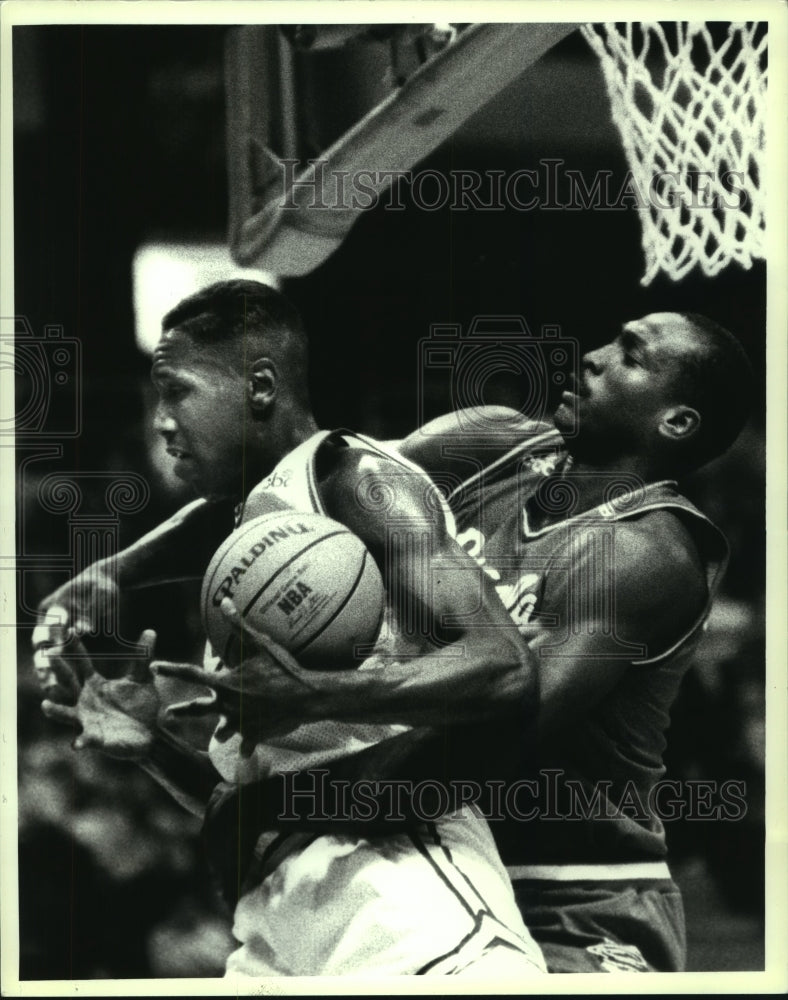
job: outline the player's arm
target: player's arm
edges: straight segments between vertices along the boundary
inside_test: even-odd
[[[706,605],[707,591],[702,568],[690,544],[676,544],[676,540],[654,534],[632,523],[615,524],[612,567],[601,564],[590,535],[565,576],[555,576],[559,590],[574,587],[574,606],[580,610],[560,632],[545,630],[531,645],[539,683],[529,690],[540,697],[532,736],[537,742],[558,738],[611,692],[627,673],[651,669],[638,663],[667,651],[694,625]],[[477,712],[471,728],[454,724],[460,713],[445,712],[444,722],[398,735],[328,765],[327,788],[337,781],[438,781],[452,792],[452,783],[472,777],[481,780],[499,775],[485,772],[484,744],[500,746],[502,733],[524,740],[528,732],[517,726],[499,731],[495,726],[495,705],[502,720],[521,705],[527,689],[510,687],[511,703],[499,710],[507,688],[495,690],[496,680],[494,674],[487,690],[477,688]],[[331,677],[345,692],[335,701],[328,685],[313,697],[307,690],[302,703],[309,714],[320,706],[326,717],[365,720],[369,705],[387,697],[384,683],[388,669],[395,684],[401,667],[391,664],[372,679],[363,671]],[[293,822],[308,827],[315,822],[298,798],[278,799],[279,789],[267,788],[267,799],[288,805]],[[309,672],[299,672],[289,660],[284,670],[294,691],[302,675],[309,684]],[[426,657],[416,662],[410,690],[419,698],[419,674]],[[408,712],[390,717],[389,721],[405,721]],[[477,725],[484,718],[491,720],[486,727]],[[333,817],[329,802],[325,813]],[[612,617],[603,609],[615,609]]]
[[[49,669],[64,686],[77,684],[72,705],[64,705],[48,699],[41,704],[47,718],[79,730],[73,745],[76,750],[93,748],[113,757],[135,763],[149,774],[186,809],[199,817],[203,816],[211,794],[219,778],[207,756],[159,725],[161,703],[150,669],[156,635],[147,629],[140,638],[141,657],[129,660],[123,677],[106,678],[97,672],[79,639],[73,637],[65,644],[39,651],[36,656],[47,660]]]
[[[638,663],[666,652],[688,632],[702,613],[708,598],[704,571],[690,540],[658,534],[634,522],[615,522],[611,536],[609,528],[589,530],[565,574],[554,574],[551,586],[562,592],[556,596],[570,609],[568,619],[560,633],[544,631],[530,644],[538,660],[540,700],[537,722],[540,739],[571,727],[577,719],[600,702],[626,673],[650,669]],[[604,534],[612,541],[607,555],[603,555],[605,543]],[[555,595],[546,594],[546,599],[555,604]]]
[[[193,668],[171,675],[212,686],[220,699],[258,698],[265,702],[268,719],[374,721],[433,726],[443,730],[466,722],[477,723],[511,716],[522,719],[535,714],[540,738],[559,733],[602,700],[627,672],[650,668],[637,663],[669,650],[699,618],[708,597],[703,570],[691,545],[646,530],[633,522],[615,523],[612,566],[598,559],[603,539],[592,545],[590,532],[563,574],[552,573],[553,585],[565,593],[547,595],[577,610],[560,631],[545,630],[528,648],[508,618],[496,593],[486,592],[482,615],[478,589],[466,588],[467,580],[478,580],[459,556],[454,582],[444,591],[439,587],[434,612],[443,613],[447,601],[450,611],[474,605],[473,626],[456,637],[454,646],[410,659],[383,662],[378,669],[325,673],[301,669],[286,652],[268,640],[259,654],[245,661],[243,678],[218,678]],[[367,545],[379,549],[379,541],[367,527]],[[456,547],[451,539],[443,541],[455,559]],[[454,658],[449,655],[461,645],[464,655]],[[385,754],[377,763],[387,767]]]
[[[487,772],[490,759],[482,752],[488,743],[503,753],[501,737],[524,740],[529,729],[496,726],[496,718],[502,720],[538,695],[537,740],[558,739],[594,706],[602,701],[627,672],[651,669],[636,662],[666,652],[694,625],[708,598],[702,569],[690,546],[673,544],[633,524],[616,524],[613,567],[602,568],[589,546],[574,560],[572,571],[558,587],[581,586],[585,589],[576,606],[583,609],[560,634],[546,630],[532,645],[539,681],[534,687],[527,672],[520,673],[518,685],[498,684],[506,675],[487,674],[488,684],[475,687],[470,727],[456,723],[466,718],[451,696],[434,701],[431,728],[413,729],[327,765],[327,789],[355,780],[375,781],[440,782],[453,795],[463,795],[463,782],[500,777]],[[365,671],[326,675],[300,669],[283,650],[270,646],[266,661],[253,675],[271,713],[281,709],[285,717],[297,703],[307,717],[369,721],[370,715],[390,721],[424,721],[431,713],[412,711],[415,702],[430,702],[439,688],[422,669],[431,655],[405,665],[391,663],[371,676]],[[311,797],[291,795],[279,779],[246,789],[247,810],[269,828],[316,828]],[[342,827],[344,810],[325,802],[325,826]],[[455,664],[443,678],[461,688]],[[590,610],[615,607],[612,630],[610,617]],[[405,795],[400,801],[407,813],[408,801]],[[513,757],[523,750],[518,746],[511,748]],[[485,727],[478,724],[483,717],[490,720]],[[461,803],[449,799],[449,808]]]
[[[396,660],[383,655],[376,665],[363,670],[322,672],[301,669],[285,651],[265,640],[259,655],[247,658],[239,670],[213,675],[197,668],[158,664],[159,672],[208,685],[218,694],[217,710],[240,719],[242,704],[256,698],[265,708],[266,724],[278,728],[313,719],[357,719],[367,722],[398,722],[413,725],[446,725],[533,712],[537,704],[535,660],[517,632],[488,577],[448,533],[430,480],[394,462],[357,449],[338,451],[332,470],[321,479],[321,492],[328,514],[343,522],[363,540],[381,568],[389,598],[402,612]]]
[[[565,568],[549,575],[545,602],[570,609],[559,631],[544,630],[528,647],[512,623],[489,579],[468,566],[470,560],[447,534],[438,535],[429,571],[436,583],[430,594],[436,620],[464,619],[468,624],[450,636],[452,645],[442,652],[423,652],[415,662],[386,662],[380,669],[340,674],[306,700],[305,711],[316,718],[357,718],[422,725],[476,723],[507,715],[535,713],[540,736],[572,725],[576,719],[604,698],[626,671],[641,669],[637,664],[669,649],[694,625],[706,604],[707,592],[704,570],[686,530],[676,524],[674,532],[658,533],[633,521],[586,529],[568,555]],[[357,503],[351,503],[348,482],[339,476],[324,490],[328,502],[334,502],[345,523],[380,557],[383,548],[379,533],[388,531],[391,525],[410,522],[414,534],[423,512],[406,488],[397,493],[396,507],[383,519],[367,521]],[[389,544],[382,565],[406,558]],[[391,585],[408,590],[408,582],[400,578]],[[451,655],[461,644],[466,652],[455,660]],[[399,532],[400,544],[412,545],[405,532]],[[385,468],[372,471],[385,484]],[[421,480],[414,476],[413,493],[417,495]],[[363,461],[358,469],[363,483]]]
[[[433,485],[422,476],[380,457],[355,450],[342,451],[335,469],[320,485],[328,514],[340,520],[362,539],[381,569],[389,600],[400,610],[398,659],[383,658],[378,668],[338,675],[331,698],[333,710],[345,716],[348,711],[356,712],[357,691],[353,683],[356,678],[363,683],[366,721],[400,721],[413,725],[468,721],[520,710],[535,699],[535,675],[528,648],[522,643],[489,578],[448,533]],[[375,510],[363,501],[363,497],[386,497]],[[405,638],[405,659],[399,658]]]
[[[460,636],[468,654],[456,662],[430,652],[409,663],[388,663],[377,671],[343,672],[305,701],[305,710],[316,718],[373,719],[417,725],[475,723],[522,712],[529,699],[539,697],[533,708],[540,737],[571,727],[577,719],[601,701],[626,673],[643,669],[638,663],[668,651],[695,624],[706,605],[707,588],[702,566],[689,539],[656,534],[634,522],[616,522],[611,535],[606,525],[600,535],[589,529],[564,572],[551,574],[559,599],[546,592],[550,605],[564,604],[571,612],[559,630],[544,630],[526,647],[492,587],[487,590],[483,614],[473,615],[473,625]],[[435,603],[438,614],[472,605],[475,595],[461,585],[465,575],[460,573],[445,593],[446,604]],[[462,692],[446,700],[443,714],[426,709],[426,702],[438,707],[432,680],[435,674],[449,685],[467,686],[468,702]],[[504,620],[510,627],[494,627]]]
[[[465,478],[475,471],[474,466],[481,468],[505,454],[522,441],[552,427],[527,418],[520,411],[504,406],[485,406],[450,412],[428,422],[400,441],[390,443],[402,455],[432,474],[443,472],[456,473]]]
[[[604,540],[588,534],[565,572],[552,574],[561,601],[574,610],[559,631],[545,630],[527,646],[513,625],[490,629],[500,613],[510,622],[496,592],[487,595],[484,615],[473,615],[474,624],[457,640],[467,652],[457,660],[430,651],[413,661],[386,662],[378,669],[333,674],[327,677],[300,669],[279,649],[279,659],[287,665],[266,677],[262,685],[271,693],[270,708],[300,705],[305,718],[378,721],[444,727],[470,722],[478,723],[508,716],[534,715],[539,738],[559,733],[600,702],[627,672],[645,668],[637,664],[669,649],[689,630],[704,608],[707,594],[703,571],[692,549],[628,522],[615,525],[611,565],[599,559]],[[448,605],[459,596],[457,607],[468,607],[476,598],[454,584],[446,593]]]
[[[169,582],[202,578],[211,556],[233,528],[233,504],[231,500],[215,501],[199,499],[182,508],[166,521],[106,562],[108,571],[114,568],[116,583],[123,589],[136,589]]]
[[[158,584],[201,577],[212,554],[232,528],[232,506],[230,502],[212,502],[198,500],[188,505],[133,544],[115,555],[96,562],[45,598],[39,604],[37,625],[33,635],[34,650],[62,642],[69,628],[74,627],[78,633],[93,631],[112,604],[118,601],[120,591],[137,589]]]

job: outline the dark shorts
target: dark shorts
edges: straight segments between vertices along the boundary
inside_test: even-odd
[[[631,882],[608,881],[566,882],[516,879],[513,883],[516,898],[526,925],[543,951],[549,972],[675,972],[684,970],[686,958],[686,941],[683,905],[678,887],[670,880]]]

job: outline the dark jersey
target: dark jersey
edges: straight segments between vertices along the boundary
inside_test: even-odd
[[[607,484],[607,502],[590,511],[575,512],[572,477],[563,475],[570,463],[559,434],[552,429],[526,441],[464,482],[448,497],[457,521],[458,541],[494,580],[499,594],[521,633],[530,640],[538,635],[543,672],[550,670],[550,659],[562,656],[562,641],[591,617],[598,625],[601,655],[624,660],[630,666],[605,698],[573,722],[535,745],[521,732],[499,730],[492,753],[509,762],[507,799],[502,813],[515,819],[494,828],[506,862],[511,865],[651,861],[665,857],[663,817],[677,808],[674,789],[659,784],[665,773],[662,758],[670,708],[700,636],[727,557],[727,545],[720,531],[668,482],[642,483],[621,473]],[[616,636],[613,593],[616,529],[624,521],[635,521],[672,545],[678,539],[695,547],[706,574],[707,602],[701,614],[663,650],[624,642]],[[643,622],[649,615],[647,565],[643,565]],[[561,516],[539,529],[539,506]]]

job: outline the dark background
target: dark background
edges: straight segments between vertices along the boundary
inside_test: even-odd
[[[145,447],[150,414],[149,360],[135,348],[131,261],[136,248],[150,240],[224,240],[227,218],[223,52],[226,29],[215,27],[73,27],[14,28],[15,311],[38,333],[53,323],[81,344],[82,432],[77,436],[19,440],[18,512],[19,674],[21,977],[34,979],[218,974],[228,942],[227,918],[204,874],[194,824],[136,770],[69,751],[70,737],[42,719],[28,651],[31,608],[65,577],[57,562],[68,554],[68,516],[43,509],[37,490],[47,473],[138,472],[153,487],[147,505],[118,521],[119,542],[127,543],[188,499],[162,486]],[[621,322],[649,312],[686,309],[705,313],[739,334],[755,368],[759,386],[754,418],[733,450],[689,481],[686,492],[726,531],[732,546],[732,561],[697,667],[688,675],[674,713],[668,758],[669,777],[746,781],[748,815],[737,823],[674,822],[668,830],[674,867],[687,892],[691,969],[742,969],[762,967],[763,855],[763,707],[765,266],[729,267],[714,280],[694,273],[678,284],[661,277],[644,289],[637,210],[424,212],[403,189],[404,213],[375,209],[364,214],[341,249],[313,274],[284,284],[301,309],[310,334],[313,402],[320,426],[349,426],[388,439],[413,429],[420,411],[416,388],[420,343],[435,322],[468,322],[479,314],[523,314],[533,332],[553,323],[585,349],[611,337]],[[590,179],[603,168],[623,183],[626,166],[596,61],[578,34],[566,38],[417,169],[514,171],[553,156]],[[185,658],[184,644],[198,645],[193,593],[170,589],[138,598],[127,611],[126,636],[140,623],[160,628],[160,655]],[[331,89],[339,67],[330,53],[315,65],[317,134],[321,109],[342,109],[346,87]],[[432,377],[424,407],[428,417],[452,406],[448,386]],[[99,493],[85,495],[79,516],[101,518],[103,501]],[[17,388],[17,407],[25,407],[31,388],[22,371]],[[515,404],[517,388],[506,383],[499,392]]]

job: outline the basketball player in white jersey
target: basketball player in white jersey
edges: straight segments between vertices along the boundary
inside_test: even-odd
[[[347,432],[319,432],[309,407],[306,386],[306,341],[296,313],[280,294],[257,282],[237,281],[216,284],[183,301],[165,317],[151,372],[159,397],[154,426],[164,438],[177,475],[208,501],[234,501],[236,524],[274,508],[319,512],[343,522],[363,540],[380,567],[389,595],[382,649],[402,655],[420,655],[431,672],[434,699],[423,720],[438,723],[446,707],[457,701],[457,681],[435,645],[461,638],[473,657],[509,657],[517,663],[524,654],[492,589],[487,590],[483,615],[492,630],[469,633],[441,626],[447,615],[478,614],[478,571],[452,537],[452,518],[422,471],[369,440]],[[239,890],[233,928],[240,947],[228,958],[227,973],[244,976],[317,975],[389,976],[411,974],[519,978],[545,972],[542,956],[523,923],[487,823],[469,812],[393,833],[258,835],[249,869],[235,872]],[[74,637],[68,645],[39,649],[36,665],[60,680],[42,707],[49,717],[81,728],[75,747],[91,746],[138,763],[193,811],[203,815],[210,794],[293,769],[311,767],[360,750],[403,730],[398,726],[318,721],[259,739],[270,720],[262,707],[258,721],[247,716],[243,734],[231,713],[221,719],[210,744],[209,761],[157,726],[158,700],[147,663],[137,663],[126,678],[108,681],[96,673]],[[416,606],[435,626],[426,638],[392,609]],[[426,526],[430,543],[422,565],[414,559],[412,539],[423,539]],[[444,570],[438,585],[431,568],[439,559]],[[374,498],[381,487],[390,501],[382,507]],[[148,631],[142,636],[151,653],[156,635]]]

